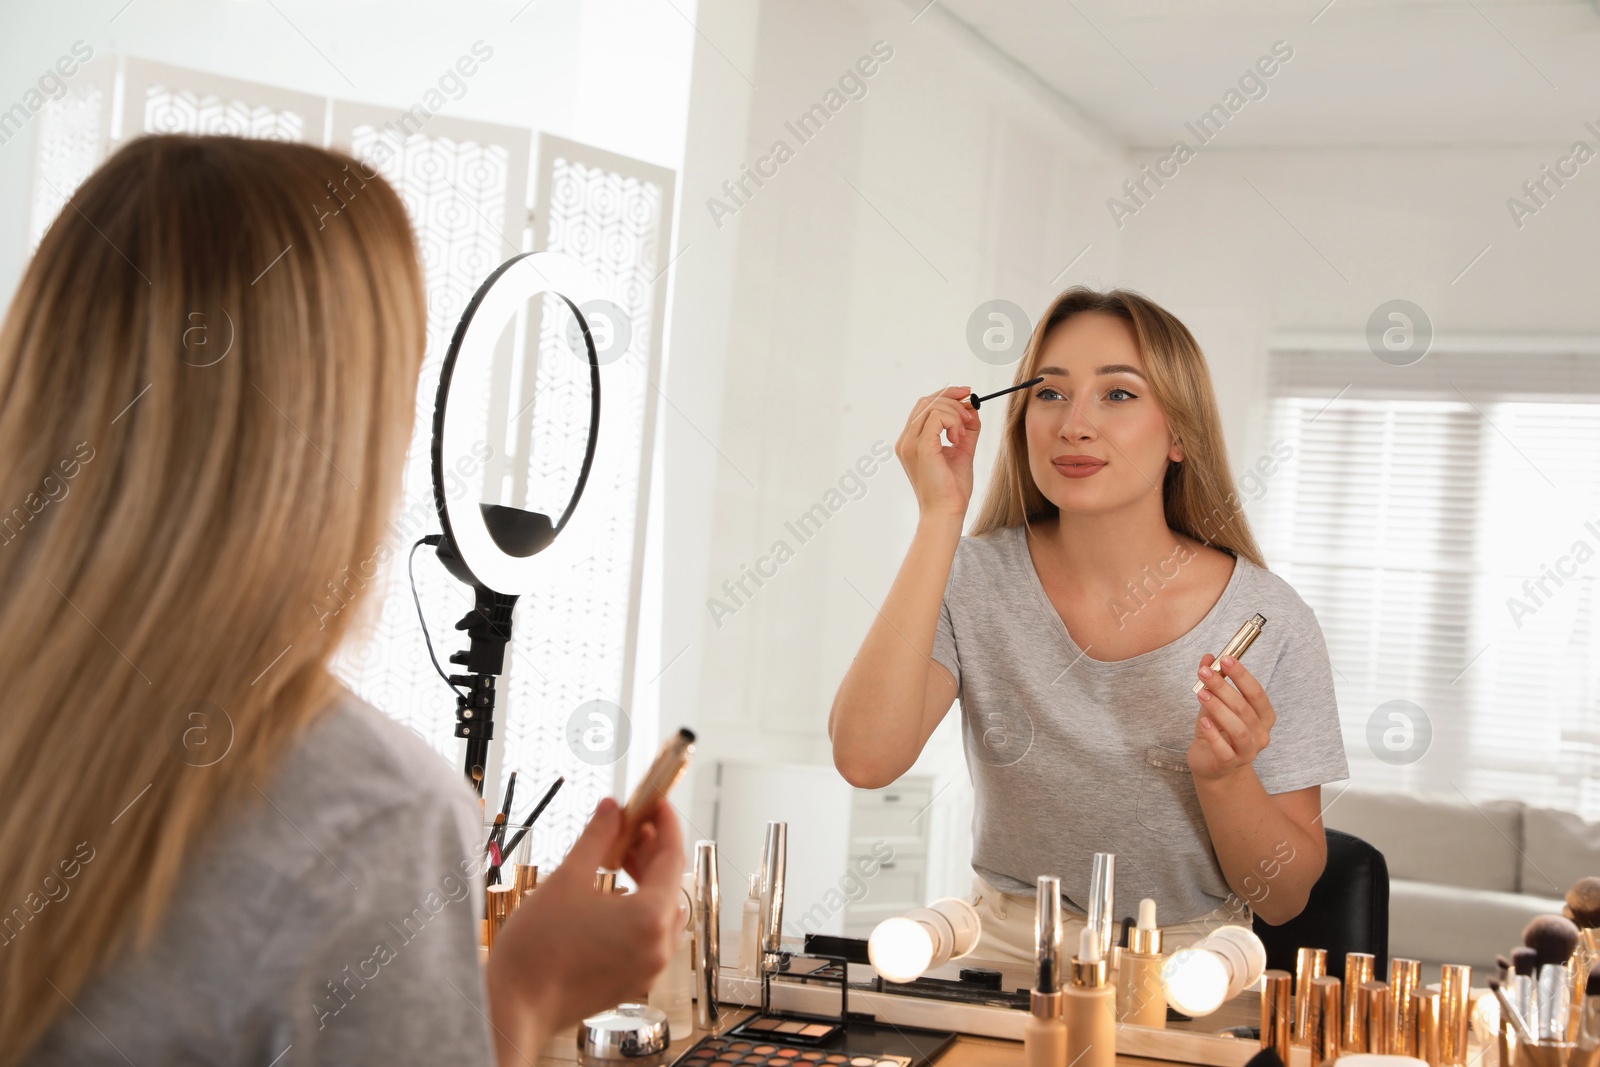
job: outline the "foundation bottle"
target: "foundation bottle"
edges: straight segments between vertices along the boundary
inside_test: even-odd
[[[1115,990],[1108,982],[1108,963],[1100,954],[1099,940],[1093,927],[1085,927],[1080,938],[1079,955],[1072,960],[1071,981],[1063,993],[1067,1033],[1066,1063],[1072,1067],[1115,1067],[1116,1041]]]
[[[1154,1028],[1165,1028],[1167,1007],[1161,973],[1164,957],[1161,952],[1162,934],[1156,923],[1156,905],[1154,899],[1146,898],[1140,902],[1137,924],[1129,933],[1129,945],[1122,953],[1117,979],[1116,1009],[1118,1022]]]

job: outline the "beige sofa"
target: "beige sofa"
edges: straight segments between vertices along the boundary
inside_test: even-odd
[[[1560,912],[1567,889],[1582,876],[1600,875],[1600,823],[1590,823],[1569,812],[1506,800],[1471,803],[1457,793],[1425,795],[1378,791],[1352,786],[1338,794],[1325,790],[1325,825],[1368,840],[1385,855],[1391,880],[1389,957],[1417,958],[1433,973],[1442,962],[1472,965],[1474,986],[1493,973],[1495,956],[1520,945],[1522,928],[1536,915]]]

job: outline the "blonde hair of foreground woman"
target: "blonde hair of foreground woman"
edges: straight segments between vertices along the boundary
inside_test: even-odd
[[[1033,379],[1049,333],[1073,315],[1094,311],[1123,319],[1133,333],[1152,392],[1175,437],[1184,442],[1184,461],[1168,465],[1162,488],[1165,519],[1171,529],[1239,556],[1265,569],[1266,564],[1245,518],[1228,464],[1220,417],[1204,355],[1194,337],[1175,316],[1140,294],[1122,288],[1100,292],[1079,285],[1058,294],[1033,330],[1012,385]],[[969,533],[974,537],[1052,516],[1059,510],[1040,490],[1028,471],[1025,417],[1027,390],[1010,396],[999,450],[980,512]]]
[[[401,199],[381,178],[339,187],[345,207],[333,215],[327,182],[349,181],[354,158],[300,144],[228,138],[163,136],[129,142],[84,183],[51,226],[26,270],[0,335],[0,677],[6,686],[0,753],[0,1065],[16,1063],[92,977],[155,933],[186,855],[232,806],[263,802],[255,790],[335,690],[324,663],[357,619],[312,608],[341,569],[371,557],[400,486],[425,343],[425,296],[415,243]],[[23,505],[52,497],[35,515]]]

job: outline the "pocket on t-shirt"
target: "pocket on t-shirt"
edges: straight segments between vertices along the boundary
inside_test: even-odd
[[[1151,744],[1146,749],[1143,763],[1139,768],[1138,794],[1136,804],[1136,818],[1140,825],[1153,834],[1170,839],[1194,838],[1209,841],[1191,770],[1187,763],[1187,746],[1180,748]]]

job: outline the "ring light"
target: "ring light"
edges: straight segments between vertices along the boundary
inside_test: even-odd
[[[570,520],[585,487],[596,447],[600,415],[600,379],[598,358],[589,325],[580,307],[602,297],[597,281],[575,259],[559,253],[539,252],[513,257],[490,274],[468,304],[446,353],[436,402],[432,454],[433,488],[445,537],[438,556],[459,580],[515,596],[535,588],[535,555],[550,544]],[[563,298],[581,330],[590,368],[591,413],[587,447],[576,485],[560,518],[553,525],[548,515],[498,504],[479,504],[466,493],[453,500],[445,492],[444,457],[468,455],[480,427],[475,406],[468,404],[449,405],[451,385],[458,367],[468,381],[487,380],[494,350],[506,326],[526,301],[546,291]]]
[[[596,450],[600,418],[600,362],[584,307],[605,306],[599,284],[575,259],[556,252],[519,254],[499,266],[477,289],[458,323],[444,359],[435,405],[431,453],[434,496],[443,534],[424,538],[450,573],[475,589],[475,607],[456,626],[470,637],[469,649],[452,653],[448,661],[466,666],[468,674],[445,675],[435,659],[435,666],[457,695],[455,736],[466,741],[465,771],[473,786],[482,793],[493,726],[497,676],[503,672],[505,647],[510,639],[512,611],[518,596],[535,588],[536,555],[551,544],[571,519],[586,484]],[[556,294],[567,305],[582,335],[590,372],[590,420],[585,454],[571,496],[557,521],[544,513],[472,500],[473,494],[446,493],[444,456],[466,456],[479,428],[480,396],[470,395],[450,404],[458,369],[464,383],[492,381],[489,373],[500,336],[527,300],[544,293]]]

